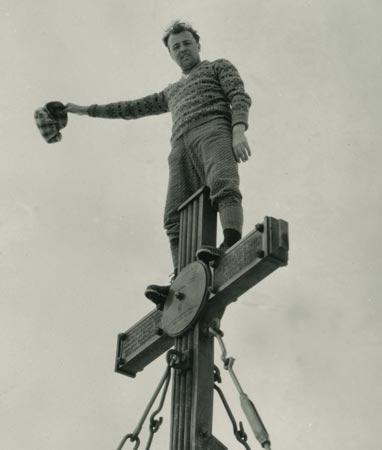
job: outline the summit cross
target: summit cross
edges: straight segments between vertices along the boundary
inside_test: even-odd
[[[224,253],[214,268],[196,259],[196,251],[205,245],[216,246],[216,234],[217,214],[210,204],[208,188],[203,187],[196,192],[183,204],[179,207],[180,221],[178,275],[171,286],[169,295],[162,310],[154,310],[125,332],[118,335],[115,371],[119,373],[132,377],[173,346],[183,363],[174,370],[172,392],[170,450],[222,450],[227,449],[212,433],[214,374],[214,337],[209,331],[212,323],[220,322],[227,306],[248,290],[281,266],[285,266],[288,261],[288,224],[284,220],[267,217],[249,233]]]

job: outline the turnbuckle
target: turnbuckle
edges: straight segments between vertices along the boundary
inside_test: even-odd
[[[233,369],[235,358],[227,356],[227,350],[223,340],[224,333],[219,328],[220,320],[215,320],[210,323],[209,330],[210,334],[216,338],[220,346],[222,354],[220,355],[224,365],[224,369],[228,371],[239,394],[242,409],[254,433],[256,438],[262,446],[264,448],[270,450],[271,448],[270,438],[268,433],[255,406],[243,389]]]

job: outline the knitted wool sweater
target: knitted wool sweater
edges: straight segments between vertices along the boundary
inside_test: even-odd
[[[197,66],[185,77],[174,83],[169,85],[162,91],[136,100],[111,103],[104,105],[91,105],[88,109],[88,115],[92,117],[132,119],[164,113],[170,111],[172,115],[173,124],[172,133],[172,139],[176,139],[189,130],[203,123],[218,117],[224,117],[231,121],[232,126],[241,123],[248,129],[248,113],[251,102],[249,95],[245,92],[243,82],[237,70],[232,63],[224,59],[219,59],[212,62],[204,61]]]

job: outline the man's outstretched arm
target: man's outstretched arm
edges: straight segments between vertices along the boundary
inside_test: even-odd
[[[81,115],[88,115],[92,117],[115,119],[124,119],[126,120],[135,119],[151,115],[155,115],[168,112],[168,106],[166,98],[162,90],[162,92],[150,95],[136,100],[128,101],[123,101],[102,105],[94,104],[90,106],[82,106],[71,103],[66,104],[66,112]]]

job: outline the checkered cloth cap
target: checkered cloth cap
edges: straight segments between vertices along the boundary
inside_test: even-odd
[[[67,125],[68,118],[67,114],[65,110],[65,106],[60,102],[54,101],[46,104],[41,108],[39,108],[35,111],[34,116],[35,121],[38,128],[45,141],[49,143],[53,143],[61,141],[62,137],[60,130]]]

